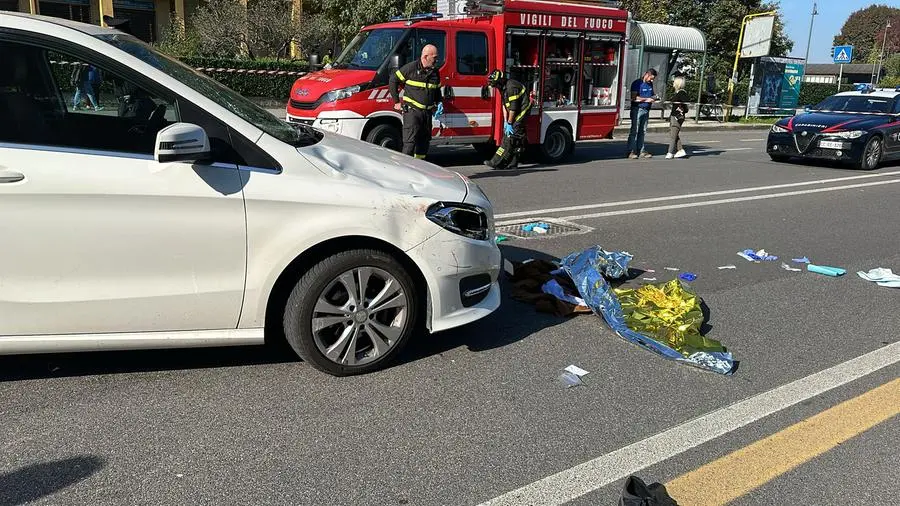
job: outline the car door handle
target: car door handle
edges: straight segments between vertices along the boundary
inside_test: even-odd
[[[25,178],[24,174],[14,171],[6,169],[0,168],[0,183],[13,183],[21,181]]]

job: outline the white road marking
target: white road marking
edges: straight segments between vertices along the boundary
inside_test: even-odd
[[[704,141],[697,141],[694,143],[699,144],[707,144],[716,143],[720,143],[723,141],[717,140],[706,140]]]
[[[724,204],[777,198],[843,190],[849,189],[900,183],[900,178],[890,180],[814,189],[740,197],[699,202],[631,209],[563,217],[564,220],[573,221],[584,219],[631,214],[635,214],[659,211]]]
[[[749,142],[764,141],[768,139],[741,139],[740,142]]]
[[[838,182],[861,179],[900,175],[900,170],[873,174],[867,174],[837,178],[815,180],[755,187],[748,187],[717,191],[659,197],[602,203],[543,209],[497,214],[494,219],[499,219],[555,213],[637,204],[715,196],[777,189]]]
[[[575,466],[484,502],[481,506],[520,505],[526,504],[561,505],[735,430],[884,368],[900,362],[900,342],[896,342],[840,364],[719,409],[607,454]]]
[[[721,148],[717,149],[707,149],[691,151],[694,153],[712,152],[733,151],[741,151],[757,149],[758,148]]]

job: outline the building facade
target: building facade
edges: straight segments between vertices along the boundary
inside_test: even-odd
[[[842,69],[840,64],[810,64],[806,66],[803,82],[814,83],[837,84],[839,77],[842,84],[863,83],[867,83],[873,80],[873,75],[878,69],[880,74],[874,78],[876,82],[882,79],[886,73],[886,68],[877,69],[877,65],[867,64],[844,64]]]
[[[176,15],[184,19],[188,13],[193,12],[199,5],[200,0],[25,0],[0,0],[0,10],[16,11],[62,18],[95,24],[100,24],[104,16],[130,20],[130,26],[134,35],[148,42],[157,42]]]
[[[128,19],[131,30],[134,35],[149,43],[158,42],[176,17],[189,22],[189,16],[201,5],[201,0],[0,0],[0,10],[15,11],[57,17],[100,25],[105,15],[121,19]],[[293,0],[294,10],[299,13],[301,8],[301,0]],[[246,5],[248,0],[237,0]]]

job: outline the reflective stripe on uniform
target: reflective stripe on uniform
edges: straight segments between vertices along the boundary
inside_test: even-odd
[[[524,108],[515,119],[514,121],[517,122],[523,118],[526,114],[530,112],[531,106],[530,104]]]
[[[427,109],[427,107],[419,102],[405,95],[403,97],[403,101],[407,102],[421,109]]]
[[[405,82],[406,80],[405,76],[401,73],[399,69],[395,71],[397,76],[400,80],[401,81]]]
[[[505,151],[506,150],[502,147],[498,147],[498,148],[495,154],[499,157],[502,156]]]
[[[426,158],[426,155],[419,155],[417,154],[413,156],[417,159],[418,159],[422,160]]]
[[[440,84],[434,84],[417,81],[410,80],[405,82],[406,85],[420,88],[431,89],[436,89],[440,88]]]
[[[517,95],[511,96],[507,99],[506,106],[506,107],[510,107],[514,101],[520,98],[524,93],[524,91]]]

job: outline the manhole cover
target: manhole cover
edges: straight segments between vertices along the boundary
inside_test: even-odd
[[[524,239],[576,234],[580,234],[590,232],[592,228],[557,219],[536,218],[534,219],[511,222],[502,222],[494,227],[497,235],[501,235]],[[523,228],[529,225],[535,225],[541,223],[548,225],[546,234],[533,231],[527,231]]]

